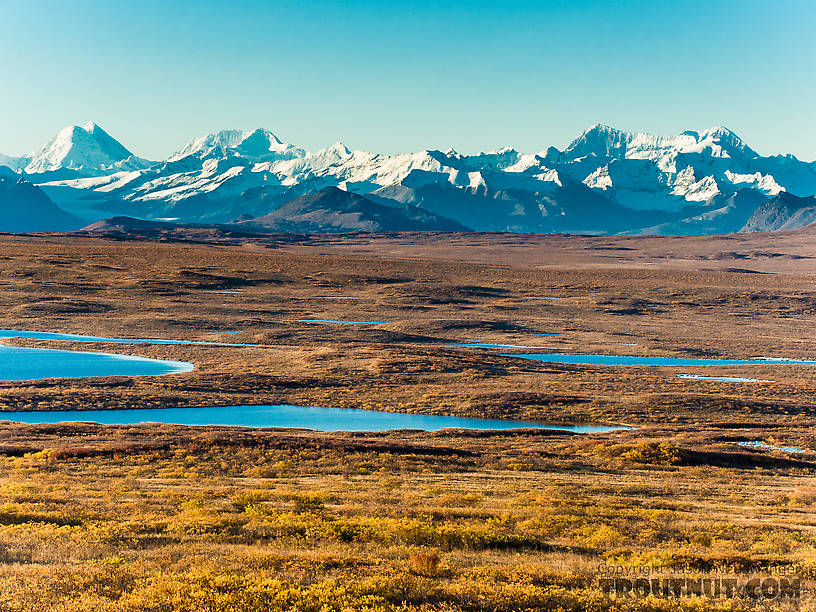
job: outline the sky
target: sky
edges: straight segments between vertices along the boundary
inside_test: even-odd
[[[207,0],[0,0],[0,152],[14,156],[37,149],[62,127],[95,121],[138,156],[163,159],[194,137],[222,129],[269,128],[284,141],[315,150],[339,140],[351,148],[390,153],[452,147],[465,154],[510,146],[529,153],[565,144],[598,121],[624,130],[671,134],[725,124],[762,155],[789,153],[808,161],[816,160],[816,3],[811,0],[685,0],[460,2],[319,1]]]

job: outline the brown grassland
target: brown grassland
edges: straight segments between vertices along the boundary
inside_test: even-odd
[[[228,341],[269,345],[257,347],[89,344],[81,348],[192,361],[194,372],[157,377],[60,379],[0,383],[0,410],[151,408],[281,403],[538,421],[553,424],[618,424],[637,429],[585,436],[543,431],[337,433],[223,427],[0,424],[0,610],[291,610],[314,611],[389,610],[815,610],[816,550],[816,367],[801,365],[707,366],[704,373],[773,380],[756,384],[682,379],[677,373],[699,373],[698,368],[578,366],[531,362],[484,349],[434,347],[443,343],[478,342],[546,347],[541,351],[722,358],[813,356],[816,303],[816,232],[805,230],[764,236],[697,238],[601,238],[468,235],[304,237],[172,236],[150,241],[94,236],[0,236],[0,327],[109,336],[225,340],[211,332],[237,330]],[[626,576],[793,576],[803,584],[799,600],[710,597],[608,597],[599,585],[610,567]],[[735,442],[752,441],[808,449],[801,454],[741,447]],[[389,321],[381,326],[303,323],[301,318]],[[10,345],[77,349],[71,342],[7,339]]]

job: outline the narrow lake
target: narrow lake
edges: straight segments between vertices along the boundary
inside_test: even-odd
[[[239,343],[235,343],[208,341],[198,341],[151,338],[127,338],[103,337],[79,334],[22,330],[0,329],[0,338],[15,338],[70,341],[81,342],[100,342],[126,344],[170,344],[216,346],[256,347],[265,345]],[[207,332],[214,334],[230,334],[241,333],[236,331],[228,332]]]
[[[389,322],[360,320],[341,320],[319,319],[301,319],[296,321],[299,322],[325,324],[352,324],[375,325],[388,325]]]
[[[808,452],[803,449],[795,447],[785,446],[775,446],[759,441],[744,441],[735,443],[740,446],[752,448],[758,448],[770,450],[778,450],[791,453],[803,453]]]
[[[531,422],[383,412],[366,410],[294,406],[290,405],[257,405],[253,406],[236,406],[127,410],[70,410],[39,412],[0,412],[0,420],[27,423],[55,423],[71,421],[83,421],[114,425],[127,425],[151,422],[184,425],[215,425],[251,427],[300,428],[322,431],[384,431],[400,429],[435,431],[447,428],[457,428],[481,430],[504,430],[528,428],[566,431],[580,434],[609,432],[628,428],[622,427],[582,425],[545,425]]]
[[[528,350],[546,348],[553,348],[551,347],[523,346],[517,345],[501,344],[479,343],[459,343],[455,344],[441,344],[431,345],[432,347],[439,348],[477,348],[500,349],[523,349]]]
[[[504,357],[513,357],[544,362],[583,365],[632,366],[719,366],[776,364],[793,365],[816,365],[816,361],[798,360],[765,357],[749,359],[677,358],[617,355],[556,353],[554,354],[503,354]]]
[[[709,376],[686,374],[677,374],[678,378],[694,380],[702,380],[724,382],[746,382],[773,383],[773,380],[725,376]]]

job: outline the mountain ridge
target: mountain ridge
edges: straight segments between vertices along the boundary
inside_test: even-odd
[[[704,233],[738,231],[737,220],[750,217],[753,201],[759,205],[785,192],[801,197],[816,194],[816,162],[806,163],[791,155],[762,157],[730,129],[721,126],[669,136],[623,131],[600,123],[589,127],[562,150],[551,146],[531,155],[508,147],[474,155],[433,149],[393,155],[351,150],[340,142],[315,152],[285,142],[269,129],[223,130],[193,139],[165,160],[151,162],[137,157],[97,125],[92,123],[62,129],[49,143],[27,158],[6,158],[13,168],[40,186],[58,205],[81,214],[90,221],[118,214],[151,219],[175,218],[194,223],[228,223],[238,218],[267,216],[293,199],[331,187],[367,197],[370,202],[395,208],[409,204],[472,229],[487,231],[597,233],[642,233],[647,230]],[[802,222],[809,217],[799,216],[785,223]]]
[[[343,233],[357,231],[373,232],[378,231],[445,231],[468,232],[471,228],[415,206],[394,207],[375,202],[363,196],[333,187],[327,187],[318,191],[303,195],[286,203],[267,215],[240,221],[239,225],[249,228],[261,228],[266,231],[281,231],[295,233]]]
[[[740,231],[744,232],[761,231],[778,231],[798,228],[812,224],[816,222],[816,196],[800,197],[786,192],[781,193],[758,206]]]
[[[12,232],[69,231],[81,227],[82,223],[80,219],[56,206],[41,189],[9,168],[0,165],[0,232]]]

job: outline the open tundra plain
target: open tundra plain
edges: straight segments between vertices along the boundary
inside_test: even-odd
[[[255,235],[184,227],[140,236],[120,232],[0,237],[0,328],[121,338],[153,338],[254,345],[81,343],[63,340],[15,338],[2,341],[10,346],[107,352],[194,363],[193,371],[142,377],[57,378],[0,383],[1,410],[128,409],[284,404],[532,421],[544,424],[626,426],[606,433],[577,434],[551,430],[328,433],[300,430],[194,426],[0,423],[0,610],[693,610],[814,609],[816,563],[816,364],[770,363],[757,358],[816,360],[816,230],[706,237],[579,237],[465,233],[313,236]],[[647,592],[608,594],[612,579],[770,581],[764,590],[673,594],[651,581]],[[519,354],[567,354],[752,361],[747,364],[591,365],[525,359]],[[791,583],[799,589],[782,596],[770,587]]]

